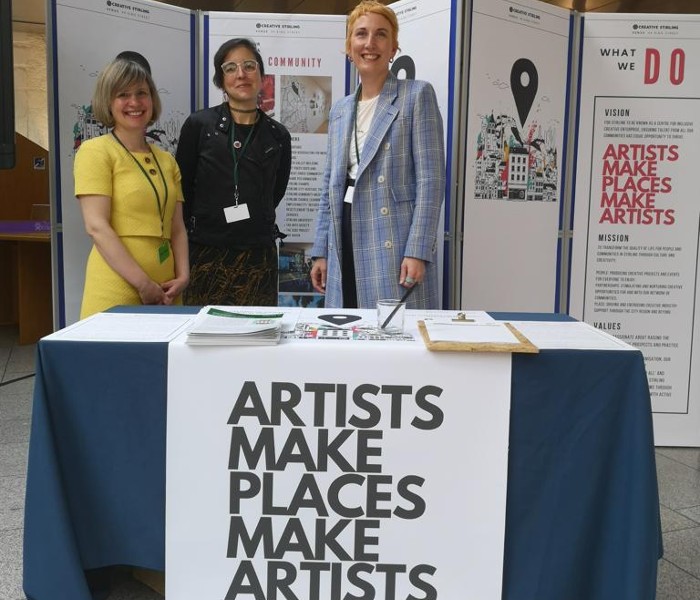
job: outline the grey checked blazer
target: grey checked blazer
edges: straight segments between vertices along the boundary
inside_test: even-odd
[[[353,244],[358,304],[360,308],[374,308],[378,298],[399,298],[405,290],[398,283],[402,259],[406,256],[426,260],[426,280],[413,292],[408,304],[410,308],[438,308],[437,231],[445,189],[445,162],[442,121],[433,87],[424,81],[398,79],[390,73],[379,96],[374,117],[362,151],[355,187],[352,211]],[[343,203],[349,160],[350,143],[353,129],[354,99],[352,94],[338,101],[330,111],[327,158],[312,256],[327,258],[326,308],[342,307],[341,238]]]

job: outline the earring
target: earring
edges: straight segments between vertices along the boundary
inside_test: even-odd
[[[393,63],[394,62],[394,58],[393,57],[389,60],[389,64]]]
[[[353,61],[352,57],[348,55],[347,58],[347,59],[351,64]]]
[[[223,102],[228,102],[228,95],[226,91],[223,91]]]

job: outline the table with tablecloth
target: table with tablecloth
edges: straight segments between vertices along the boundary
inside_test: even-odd
[[[650,398],[642,354],[637,351],[591,350],[544,350],[536,354],[513,354],[503,591],[503,600],[654,600],[657,566],[662,550]],[[161,342],[104,342],[41,340],[37,348],[36,373],[27,480],[24,539],[24,590],[30,600],[92,600],[86,572],[113,565],[130,565],[163,571],[165,564],[165,482],[168,344]],[[536,320],[568,320],[563,315],[491,313],[497,319]],[[197,308],[123,308],[142,312],[176,310],[196,312]]]

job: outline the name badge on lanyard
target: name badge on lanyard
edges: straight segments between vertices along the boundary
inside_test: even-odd
[[[158,258],[160,263],[162,264],[167,261],[170,256],[170,246],[168,240],[162,240],[162,241],[158,248]]]
[[[250,218],[249,210],[246,203],[240,203],[224,208],[224,212],[225,218],[227,223],[231,223],[248,219]]]
[[[346,190],[344,198],[344,202],[347,203],[352,204],[353,200],[354,192],[354,186],[348,186]]]

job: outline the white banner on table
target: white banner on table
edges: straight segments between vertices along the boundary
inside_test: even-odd
[[[92,243],[85,230],[79,205],[74,195],[73,164],[75,153],[83,141],[103,134],[108,130],[93,117],[91,101],[97,75],[122,50],[139,51],[149,61],[162,103],[162,113],[159,120],[148,129],[147,136],[165,150],[174,153],[181,125],[191,110],[191,11],[148,0],[96,3],[92,0],[53,0],[49,3],[55,8],[54,38],[51,49],[54,58],[53,89],[56,96],[50,106],[54,132],[52,149],[54,156],[54,213],[64,235],[57,238],[55,251],[62,262],[58,266],[59,291],[62,295],[56,300],[63,309],[59,315],[59,327],[78,320],[83,289],[86,262]]]
[[[698,203],[695,170],[700,157],[700,71],[695,61],[700,52],[700,22],[675,15],[589,15],[585,17],[581,95],[570,314],[605,330],[639,348],[644,353],[654,414],[655,442],[659,445],[700,445],[700,398],[698,394],[698,361],[692,345],[699,333],[697,284],[700,208]]]
[[[168,379],[166,571],[168,600],[216,600],[288,598],[327,600],[353,594],[376,598],[500,598],[503,561],[510,389],[510,354],[431,353],[419,342],[402,344],[290,341],[274,347],[190,347],[182,336],[170,343]]]
[[[211,12],[208,17],[209,54],[206,58],[204,81],[208,83],[209,107],[223,102],[221,92],[211,81],[213,57],[220,45],[231,38],[248,37],[256,43],[264,61],[265,75],[260,105],[265,112],[283,124],[292,135],[292,171],[284,200],[277,209],[277,222],[281,231],[287,234],[287,242],[312,242],[325,162],[329,113],[332,103],[345,95],[346,62],[344,51],[345,29],[345,16],[331,15],[268,14]]]
[[[568,75],[570,11],[535,1],[473,0],[468,115],[466,147],[463,265],[461,306],[475,309],[514,311],[551,311],[555,309],[557,297],[558,250]]]

